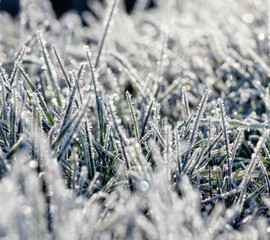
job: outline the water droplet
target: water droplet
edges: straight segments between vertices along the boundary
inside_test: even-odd
[[[139,186],[142,191],[147,191],[149,189],[149,185],[146,181],[142,181]]]
[[[22,210],[23,214],[28,215],[32,212],[32,208],[28,205],[24,205],[22,208]]]
[[[23,121],[26,117],[26,114],[23,110],[21,113],[21,118]]]
[[[38,164],[37,162],[32,160],[32,161],[29,162],[29,167],[32,168],[37,168]]]
[[[264,33],[260,33],[259,35],[258,33],[258,39],[262,41],[263,40],[265,39],[265,34]]]

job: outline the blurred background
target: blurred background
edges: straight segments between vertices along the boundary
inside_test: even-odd
[[[104,0],[50,0],[52,3],[53,8],[58,18],[62,16],[65,12],[72,10],[78,12],[79,15],[81,15],[83,11],[87,10],[93,12],[90,8],[88,3],[92,1],[98,1],[102,3],[103,3]],[[0,0],[0,11],[6,11],[12,15],[12,16],[16,16],[18,14],[19,10],[19,0]],[[136,0],[121,0],[124,1],[126,8],[127,13],[131,13],[135,4]],[[155,0],[148,0],[147,8],[150,8],[155,7]]]

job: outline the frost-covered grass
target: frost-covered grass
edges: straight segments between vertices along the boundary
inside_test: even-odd
[[[159,7],[147,12],[142,11],[146,0],[138,1],[135,14],[127,16],[120,1],[108,1],[106,10],[96,2],[91,0],[92,8],[102,20],[97,21],[89,12],[82,15],[88,26],[83,26],[79,17],[74,13],[67,14],[57,21],[48,1],[42,0],[21,1],[21,13],[15,20],[3,12],[0,16],[0,78],[1,82],[0,123],[0,239],[267,239],[269,235],[270,180],[268,175],[270,170],[270,144],[269,137],[270,93],[269,89],[270,71],[269,13],[265,1],[257,0],[159,1]]]

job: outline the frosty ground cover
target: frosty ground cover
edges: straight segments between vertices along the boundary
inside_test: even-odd
[[[76,13],[68,13],[57,20],[48,1],[40,0],[21,1],[21,13],[14,19],[5,13],[0,13],[0,88],[1,92],[0,111],[0,239],[253,239],[269,239],[270,152],[269,131],[270,96],[269,85],[270,76],[269,1],[253,0],[200,1],[160,0],[157,8],[145,11],[146,0],[137,1],[133,14],[127,15],[121,1],[108,1],[104,6],[92,0],[90,8],[97,14],[83,13],[82,17],[84,24]]]

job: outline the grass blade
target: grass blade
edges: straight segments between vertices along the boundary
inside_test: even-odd
[[[118,0],[113,0],[113,2],[107,19],[104,30],[102,36],[102,37],[99,43],[98,48],[98,52],[96,60],[94,67],[97,68],[99,63],[100,59],[104,44],[108,31],[113,15],[117,4]]]

